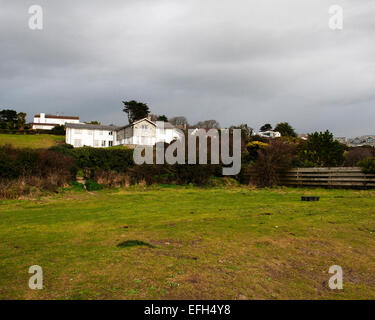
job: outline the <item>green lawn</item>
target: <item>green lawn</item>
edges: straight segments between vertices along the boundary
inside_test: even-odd
[[[286,188],[253,190],[245,187],[203,189],[192,187],[159,187],[108,190],[92,193],[71,191],[35,200],[12,200],[0,201],[0,299],[249,299],[375,299],[375,191],[367,191],[290,189]],[[335,291],[328,289],[328,270],[331,265],[340,265],[344,272],[344,291]],[[44,275],[44,290],[28,289],[28,268],[32,265],[41,265]],[[300,202],[301,195],[321,195],[321,202]]]
[[[65,136],[58,136],[45,134],[31,135],[27,135],[5,134],[0,134],[0,146],[2,145],[9,144],[16,148],[31,148],[35,149],[42,148],[48,148],[58,144],[59,143],[63,143],[65,140]]]

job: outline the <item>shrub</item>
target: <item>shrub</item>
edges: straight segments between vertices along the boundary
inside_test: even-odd
[[[14,196],[16,197],[32,193],[36,190],[43,191],[42,190],[56,192],[58,188],[63,187],[73,180],[75,173],[74,159],[69,156],[59,154],[53,151],[47,150],[15,149],[10,146],[0,147],[0,172],[1,188],[7,190],[2,190],[0,196],[6,198]]]
[[[71,184],[73,190],[76,191],[83,191],[85,190],[85,186],[83,184],[76,181],[73,181]]]
[[[56,135],[65,135],[66,133],[65,126],[63,125],[58,125],[54,127],[50,130],[51,132],[51,134]]]
[[[370,157],[372,158],[367,158],[359,162],[358,165],[359,166],[361,167],[363,172],[369,174],[375,174],[375,157]]]
[[[333,139],[333,134],[327,130],[325,133],[317,132],[310,134],[308,140],[301,142],[298,147],[298,166],[305,166],[328,167],[341,166],[344,161],[344,151],[346,150],[346,146]]]
[[[258,155],[257,159],[255,163],[251,169],[252,175],[251,173],[250,181],[260,187],[267,187],[276,185],[280,183],[280,176],[283,172],[292,167],[295,160],[296,148],[294,144],[287,143],[278,139],[274,139],[276,140],[271,140],[269,146],[265,148],[258,151]]]
[[[87,180],[85,186],[86,186],[86,190],[91,191],[95,191],[104,189],[103,188],[103,186],[99,184],[95,181],[91,180]]]
[[[119,149],[105,148],[94,148],[90,147],[74,148],[69,145],[62,145],[60,146],[53,147],[49,149],[73,157],[78,168],[83,169],[87,168],[94,169],[100,168],[100,169],[108,171],[125,172],[129,168],[133,166],[133,150],[123,148]]]
[[[367,158],[369,158],[375,156],[375,150],[374,148],[362,147],[353,147],[355,148],[350,148],[350,150],[345,153],[344,158],[345,156],[344,166],[355,166],[361,161]]]
[[[104,186],[107,187],[128,187],[131,183],[131,178],[129,174],[128,173],[124,173],[112,171],[106,171],[99,169],[95,169],[93,175],[93,179],[99,183],[99,184]]]

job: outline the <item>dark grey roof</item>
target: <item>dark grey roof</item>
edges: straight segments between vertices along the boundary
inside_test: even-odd
[[[83,129],[102,130],[110,130],[115,131],[120,128],[118,126],[108,125],[100,125],[88,124],[84,124],[78,123],[80,124],[72,123],[66,123],[66,127],[68,128]]]

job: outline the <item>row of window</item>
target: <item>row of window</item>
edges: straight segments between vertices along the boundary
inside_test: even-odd
[[[74,129],[74,134],[84,134],[85,132],[85,130],[78,129]],[[89,135],[93,135],[94,131],[94,130],[88,130],[87,129],[87,134]],[[99,135],[103,135],[104,131],[102,130],[95,130],[96,131],[97,131]],[[109,130],[108,135],[113,135],[113,133],[114,132],[110,131]]]
[[[113,141],[108,141],[108,145],[106,140],[94,140],[94,147],[109,147],[113,146]],[[77,147],[82,147],[82,140],[80,139],[74,139],[74,146]]]

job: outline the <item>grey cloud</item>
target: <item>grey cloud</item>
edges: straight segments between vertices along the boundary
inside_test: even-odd
[[[257,129],[266,122],[290,121],[300,133],[330,128],[336,134],[350,136],[375,133],[373,126],[375,91],[375,69],[373,61],[375,47],[373,43],[375,6],[371,0],[356,2],[346,0],[334,1],[345,8],[345,23],[343,31],[333,31],[328,28],[328,3],[324,0],[251,1],[239,0],[234,2],[207,0],[173,1],[162,0],[122,1],[118,0],[38,1],[45,13],[45,29],[41,33],[27,29],[27,8],[35,2],[2,0],[0,15],[0,107],[10,107],[27,112],[29,116],[39,112],[59,112],[79,115],[82,120],[99,120],[105,123],[121,124],[127,122],[120,103],[124,99],[136,99],[148,103],[153,113],[166,114],[170,116],[185,115],[191,122],[214,118],[224,125],[247,123]]]

